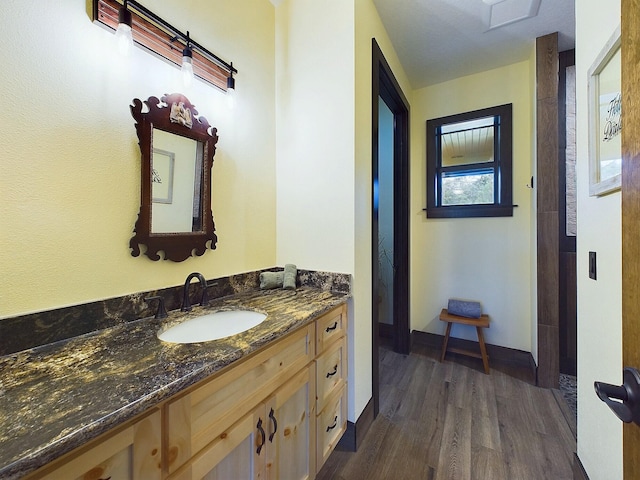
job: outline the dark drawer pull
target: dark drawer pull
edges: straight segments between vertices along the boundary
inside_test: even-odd
[[[338,365],[336,364],[334,367],[333,371],[326,374],[326,378],[329,378],[335,375],[337,372]]]
[[[328,327],[325,329],[326,333],[328,333],[336,329],[338,325],[338,323],[336,320],[333,325],[334,326]]]
[[[277,432],[278,426],[277,421],[274,415],[274,411],[272,407],[269,414],[269,417],[271,420],[273,424],[273,431],[269,436],[269,441],[272,442],[274,437]]]
[[[260,454],[262,449],[266,442],[266,435],[264,430],[262,426],[262,422],[261,418],[260,418],[257,424],[257,429],[259,430],[261,437],[261,442],[258,446],[256,452],[259,456]]]
[[[337,425],[337,416],[335,416],[333,425],[327,427],[326,432],[328,432],[335,428]]]

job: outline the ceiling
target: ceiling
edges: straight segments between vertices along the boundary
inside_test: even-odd
[[[528,59],[530,55],[536,38],[554,32],[559,32],[559,52],[575,47],[575,0],[373,0],[405,71],[414,89],[420,88],[471,74],[496,68]],[[534,14],[530,18],[516,20],[529,14]]]

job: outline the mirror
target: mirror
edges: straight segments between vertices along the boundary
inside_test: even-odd
[[[211,207],[211,171],[217,140],[217,129],[210,126],[206,118],[202,117],[186,97],[180,94],[164,95],[161,100],[151,96],[145,103],[135,98],[130,110],[135,120],[141,155],[141,205],[130,246],[133,256],[140,256],[142,245],[146,246],[145,254],[153,261],[162,259],[159,251],[164,251],[164,259],[180,262],[194,255],[203,255],[208,248],[215,249],[217,240]]]

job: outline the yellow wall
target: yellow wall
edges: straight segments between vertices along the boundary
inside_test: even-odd
[[[192,271],[202,271],[208,278],[271,266],[275,264],[275,46],[274,8],[267,0],[244,0],[240,2],[194,0],[178,3],[165,0],[148,0],[143,4],[199,42],[237,67],[237,106],[232,112],[228,109],[225,95],[197,80],[188,92],[181,86],[179,70],[137,48],[127,60],[118,56],[113,34],[91,22],[89,3],[72,0],[45,2],[34,0],[7,0],[0,18],[0,95],[5,106],[0,122],[3,141],[2,172],[0,176],[0,262],[3,279],[0,285],[0,318],[178,284]],[[218,249],[180,263],[151,261],[146,257],[132,258],[128,244],[138,212],[140,191],[140,162],[134,123],[128,108],[133,98],[156,96],[182,90],[218,131],[220,139],[213,169],[213,211],[219,238]]]
[[[576,83],[577,121],[576,125],[577,143],[577,213],[578,349],[578,454],[591,480],[622,478],[622,424],[593,392],[593,382],[597,380],[619,385],[621,381],[622,363],[622,315],[621,223],[620,192],[601,197],[590,197],[588,185],[589,174],[588,161],[588,109],[587,72],[620,22],[620,0],[603,3],[597,0],[576,1]],[[588,251],[597,252],[597,282],[588,278]]]
[[[530,60],[420,89],[414,92],[412,105],[411,174],[411,329],[442,334],[444,329],[438,317],[441,308],[446,307],[449,298],[479,299],[492,320],[491,327],[485,334],[489,343],[532,352],[532,290],[532,219],[533,191],[526,187],[533,173],[532,99],[535,85],[531,81],[531,69],[535,69],[535,63]],[[426,120],[507,103],[513,103],[513,199],[516,206],[513,217],[495,218],[427,219],[422,209],[426,206],[426,143],[425,130]],[[456,336],[475,340],[475,331],[456,331]]]
[[[5,0],[0,18],[0,92],[5,106],[0,121],[4,142],[0,180],[0,318],[178,284],[193,270],[215,277],[293,261],[303,267],[352,273],[354,294],[351,307],[349,375],[349,420],[356,420],[371,396],[371,37],[376,38],[411,105],[411,327],[417,330],[442,331],[434,318],[450,296],[479,298],[495,320],[486,336],[491,343],[533,351],[535,346],[535,256],[533,194],[525,186],[533,172],[533,63],[528,61],[413,92],[371,0],[314,2],[310,0],[286,0],[276,8],[266,0],[172,2],[168,0],[146,0],[145,5],[238,67],[236,110],[229,111],[224,95],[197,81],[185,94],[219,131],[220,139],[213,169],[213,207],[219,241],[217,250],[178,264],[131,257],[128,244],[139,207],[140,159],[129,105],[132,99],[182,90],[178,70],[136,48],[129,60],[118,57],[113,34],[91,23],[85,2],[68,1]],[[578,164],[579,392],[579,453],[592,478],[607,478],[601,468],[621,466],[620,423],[595,399],[591,386],[594,379],[617,383],[620,372],[620,254],[619,193],[598,200],[587,196],[586,80],[578,83]],[[508,102],[514,103],[514,201],[519,205],[512,219],[425,220],[425,121],[430,118]],[[595,0],[578,3],[577,79],[581,79],[620,16]],[[586,280],[586,251],[599,251],[599,282]]]
[[[356,317],[355,322],[354,346],[357,353],[354,366],[349,365],[357,378],[356,393],[356,417],[365,406],[371,396],[371,347],[372,343],[371,332],[372,301],[371,296],[371,228],[372,196],[372,148],[371,129],[372,107],[371,89],[372,85],[371,70],[372,52],[371,39],[375,38],[380,47],[409,103],[411,103],[411,87],[383,25],[371,0],[355,0],[356,11],[355,38],[356,57],[355,86],[355,221],[354,282],[353,286]]]
[[[371,38],[376,37],[408,97],[410,87],[371,0],[317,2],[312,0],[284,0],[277,8],[277,174],[278,187],[277,198],[277,263],[295,262],[317,269],[339,271],[352,274],[354,295],[350,307],[349,354],[349,420],[355,421],[371,397],[371,141]]]

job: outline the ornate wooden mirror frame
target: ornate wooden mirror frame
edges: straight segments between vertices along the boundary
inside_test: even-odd
[[[203,255],[208,248],[215,249],[217,240],[211,207],[211,171],[218,138],[216,128],[210,126],[206,118],[199,116],[197,110],[183,94],[166,94],[159,100],[153,96],[144,102],[136,98],[130,107],[132,115],[136,122],[136,128],[141,154],[141,206],[130,243],[132,257],[138,257],[141,252],[140,244],[146,246],[144,253],[152,260],[156,261],[162,258],[158,251],[164,251],[164,259],[180,262],[194,255]],[[196,186],[192,209],[194,216],[191,231],[162,231],[154,232],[152,219],[154,205],[171,203],[171,198],[153,201],[153,183],[158,172],[154,172],[154,130],[195,140],[197,155],[195,173],[193,182]],[[173,180],[173,167],[169,170]]]

